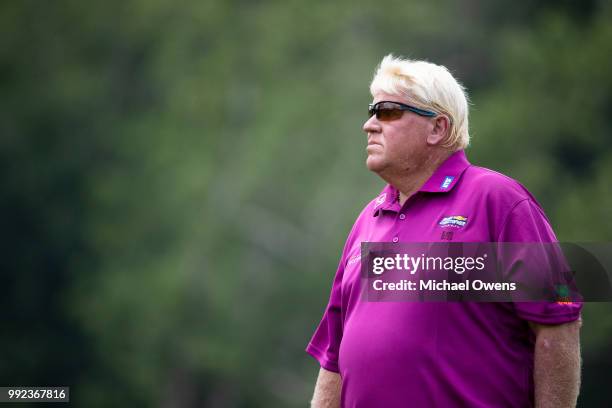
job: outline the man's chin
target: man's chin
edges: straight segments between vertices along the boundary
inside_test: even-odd
[[[378,173],[383,170],[385,166],[384,165],[381,161],[376,159],[376,158],[369,156],[366,160],[366,166],[369,170],[373,172]]]

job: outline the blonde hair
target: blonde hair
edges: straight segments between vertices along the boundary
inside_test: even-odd
[[[450,126],[448,134],[443,146],[456,150],[465,149],[469,144],[470,138],[468,128],[468,99],[465,89],[452,75],[446,67],[423,61],[397,58],[390,54],[385,56],[377,69],[370,86],[370,91],[373,96],[380,92],[405,98],[417,107],[422,109],[434,111],[450,117]]]

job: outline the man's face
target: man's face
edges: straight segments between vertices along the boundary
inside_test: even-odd
[[[395,176],[413,172],[417,167],[422,165],[428,158],[429,152],[427,141],[427,137],[433,129],[433,122],[431,118],[425,117],[409,111],[404,111],[402,116],[398,119],[387,121],[378,120],[375,114],[364,123],[363,129],[367,134],[367,155],[366,164],[368,169],[382,176]],[[410,104],[405,98],[383,93],[374,95],[373,103],[388,101]]]

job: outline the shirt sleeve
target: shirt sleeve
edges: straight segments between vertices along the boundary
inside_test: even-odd
[[[341,289],[342,277],[344,272],[345,258],[344,253],[342,254],[332,286],[330,297],[321,321],[305,351],[315,358],[323,368],[329,371],[339,372],[338,361],[339,348],[343,332],[341,304]]]
[[[533,199],[528,198],[518,202],[511,210],[505,220],[498,238],[499,243],[523,243],[528,245],[517,245],[511,250],[513,267],[522,262],[523,266],[515,269],[520,271],[511,280],[525,282],[544,279],[551,289],[561,282],[564,274],[568,269],[566,260],[556,243],[557,239],[541,207]],[[579,319],[583,302],[574,300],[570,301],[559,301],[553,300],[547,301],[513,302],[515,313],[522,319],[542,324],[561,324]],[[542,276],[532,276],[536,273]],[[531,266],[524,267],[526,263]],[[525,276],[528,272],[531,276]]]

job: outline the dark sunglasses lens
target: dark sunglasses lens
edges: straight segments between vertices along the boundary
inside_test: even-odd
[[[398,119],[402,116],[403,112],[401,109],[394,108],[390,107],[386,108],[379,108],[377,111],[377,118],[382,121],[389,121]]]
[[[403,109],[397,104],[390,102],[381,102],[381,103],[370,105],[368,111],[368,117],[371,118],[375,113],[378,120],[385,121],[390,121],[398,119],[402,117],[403,113]]]

